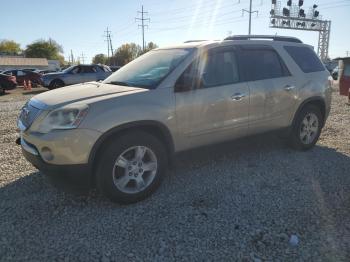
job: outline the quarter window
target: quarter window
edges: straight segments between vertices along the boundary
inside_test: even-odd
[[[286,67],[283,63],[278,55],[274,50],[262,49],[249,49],[245,50],[243,49],[240,53],[242,69],[245,75],[246,81],[252,81],[289,76],[289,73]]]
[[[314,72],[323,71],[326,69],[325,68],[319,59],[316,55],[313,50],[307,47],[291,46],[285,46],[284,48],[304,73],[309,73]]]

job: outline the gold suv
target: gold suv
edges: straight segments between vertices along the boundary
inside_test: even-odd
[[[99,190],[114,201],[129,203],[143,199],[154,191],[160,183],[174,154],[184,150],[273,130],[286,130],[292,147],[305,151],[315,145],[330,111],[331,90],[329,80],[329,74],[310,46],[304,44],[296,38],[268,36],[238,36],[219,41],[195,41],[171,47],[157,49],[149,52],[123,67],[101,83],[92,82],[65,87],[37,95],[25,104],[17,121],[21,132],[21,144],[25,157],[43,173],[67,175],[93,181]]]

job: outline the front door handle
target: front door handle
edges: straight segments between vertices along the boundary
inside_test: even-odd
[[[233,99],[231,100],[238,101],[242,100],[242,98],[243,98],[247,95],[240,93],[236,93],[230,97]]]
[[[296,86],[287,85],[283,88],[287,91],[292,91],[295,87]]]

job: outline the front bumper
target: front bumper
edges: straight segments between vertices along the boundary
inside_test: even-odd
[[[35,167],[42,173],[47,176],[65,178],[69,180],[73,181],[79,184],[90,187],[92,186],[92,174],[90,166],[87,164],[65,165],[59,165],[49,164],[43,161],[39,154],[32,154],[32,152],[28,152],[26,148],[22,145],[22,152],[25,158]]]
[[[42,159],[42,160],[48,164],[57,165],[71,165],[88,164],[91,150],[99,137],[101,136],[101,133],[97,131],[88,129],[73,129],[69,130],[60,130],[52,131],[46,134],[30,131],[25,131],[21,134],[21,138],[24,142],[22,146],[25,149],[27,144],[36,150],[38,154]],[[26,150],[26,151],[30,152],[30,150]]]

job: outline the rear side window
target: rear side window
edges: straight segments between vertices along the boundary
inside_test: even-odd
[[[288,46],[284,46],[285,49],[304,73],[308,73],[315,72],[324,71],[325,69],[323,65],[312,49],[308,48],[309,47]]]
[[[267,49],[252,49],[250,48],[245,50],[245,49],[241,50],[240,55],[240,63],[242,66],[242,70],[244,73],[247,81],[253,81],[267,79],[283,77],[290,75],[288,70],[281,60],[277,53],[273,50]]]

